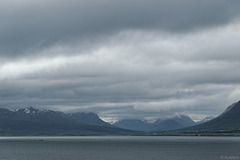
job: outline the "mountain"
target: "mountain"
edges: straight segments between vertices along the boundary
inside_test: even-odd
[[[32,107],[27,107],[29,108],[22,109],[18,109],[12,112],[16,113],[15,114],[15,118],[18,118],[20,120],[27,120],[43,122],[49,122],[54,123],[52,122],[61,123],[66,123],[73,122],[73,120],[67,115],[62,112],[49,110],[38,110]]]
[[[151,124],[145,121],[140,120],[136,119],[124,119],[126,120],[122,120],[115,123],[113,125],[120,128],[128,129],[133,130],[144,131],[148,131],[150,129],[151,125]]]
[[[172,130],[182,128],[195,125],[195,122],[189,117],[185,115],[178,115],[172,118],[160,121],[158,121],[154,123],[152,129],[150,130],[155,132],[155,131]]]
[[[234,103],[227,108],[221,115],[207,122],[194,126],[178,130],[174,131],[176,133],[233,133],[240,132],[240,101],[235,103]]]
[[[114,123],[114,126],[121,128],[128,129],[136,130],[141,131],[145,131],[149,132],[156,131],[170,130],[182,128],[190,126],[195,125],[195,123],[190,117],[183,115],[179,115],[172,118],[166,119],[165,120],[159,119],[157,120],[153,123],[149,123],[146,121],[139,120],[135,119],[130,119],[118,121],[119,122]]]
[[[82,135],[105,134],[131,134],[135,132],[129,130],[108,126],[97,125],[95,122],[95,125],[86,123],[75,118],[80,116],[71,117],[74,115],[79,115],[77,114],[72,114],[71,116],[62,112],[49,110],[38,110],[30,107],[23,109],[11,110],[0,108],[0,135]],[[95,115],[92,114],[85,116],[86,118],[93,117],[99,117]],[[96,119],[102,123],[104,122],[98,119]]]
[[[209,121],[215,118],[216,117],[210,116],[208,116],[206,117],[200,121],[196,122],[196,124],[201,124]]]
[[[191,118],[185,115],[178,115],[173,118],[171,119],[177,122],[183,126],[185,127],[190,126],[192,126],[196,124]]]
[[[168,120],[165,120],[158,124],[152,127],[151,131],[154,132],[167,130],[171,130],[181,128],[183,128],[183,126],[179,123],[171,119],[166,119]]]
[[[72,113],[68,114],[69,117],[81,123],[83,123],[92,125],[103,126],[113,126],[111,125],[108,123],[107,123],[100,119],[98,115],[93,113],[78,112],[76,113]]]

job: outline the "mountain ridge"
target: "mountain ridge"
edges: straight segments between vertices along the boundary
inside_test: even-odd
[[[234,103],[228,107],[227,108],[224,112],[217,117],[207,122],[193,126],[177,130],[166,132],[167,133],[180,134],[178,133],[189,134],[195,133],[193,134],[208,133],[239,133],[240,131],[240,101],[239,101],[235,103]]]
[[[45,110],[38,110],[32,107],[26,108],[13,110],[9,110],[4,108],[0,108],[0,135],[91,135],[98,134],[102,135],[109,134],[130,134],[134,133],[133,131],[114,127],[110,125],[108,126],[102,126],[95,124],[89,124],[81,122],[75,119],[70,117],[69,115],[59,111]],[[95,122],[99,120],[102,124],[103,122],[98,116],[91,113],[94,117],[98,117]]]
[[[137,130],[142,131],[150,132],[155,131],[170,130],[187,127],[196,124],[191,118],[185,115],[178,115],[176,116],[171,118],[165,119],[159,119],[154,122],[155,123],[150,123],[146,121],[135,119],[127,119],[119,121],[113,124],[115,126],[120,128]]]

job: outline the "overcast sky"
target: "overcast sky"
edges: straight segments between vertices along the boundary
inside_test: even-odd
[[[0,0],[0,107],[9,108],[17,108],[31,106],[41,109],[45,108],[67,112],[84,111],[93,111],[108,121],[126,118],[135,118],[151,120],[178,113],[194,116],[219,115],[228,106],[232,103],[240,100],[240,0],[116,0],[43,0],[39,1],[27,0],[14,0],[10,1]]]

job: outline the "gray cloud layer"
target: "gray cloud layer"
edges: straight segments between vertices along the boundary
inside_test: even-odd
[[[19,57],[24,54],[28,54],[42,48],[46,48],[52,45],[67,43],[72,43],[77,39],[84,41],[92,41],[96,40],[96,36],[105,36],[128,29],[153,30],[163,30],[169,32],[179,33],[211,27],[216,27],[230,22],[240,14],[240,2],[237,0],[204,0],[200,1],[186,0],[177,1],[175,0],[152,0],[148,1],[142,0],[126,0],[120,1],[104,0],[76,1],[78,0],[62,1],[56,1],[56,0],[36,2],[31,2],[28,0],[22,0],[18,2],[11,2],[1,1],[0,16],[1,21],[0,32],[0,53],[2,57]]]
[[[240,38],[240,2],[232,0],[227,1],[221,0],[204,0],[200,1],[184,0],[179,1],[169,0],[154,1],[132,0],[112,1],[108,0],[94,1],[83,1],[71,0],[66,2],[53,0],[49,1],[34,2],[27,0],[13,2],[0,1],[0,91],[0,105],[4,107],[15,107],[31,105],[50,108],[68,112],[73,111],[94,111],[106,119],[110,120],[133,117],[137,118],[156,119],[164,115],[173,114],[177,112],[188,114],[217,115],[229,104],[239,99],[240,89],[238,68],[240,64],[239,44]]]

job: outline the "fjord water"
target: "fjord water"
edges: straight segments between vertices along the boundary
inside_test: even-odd
[[[81,137],[0,137],[0,160],[78,160],[208,160],[231,159],[240,159],[240,137],[182,137],[178,136],[174,137],[162,136],[92,136],[86,137]]]

